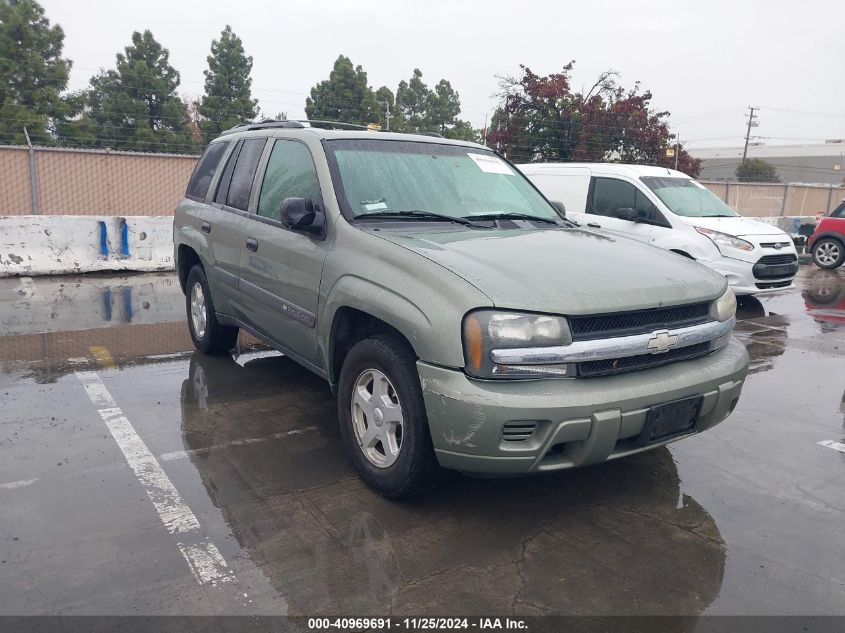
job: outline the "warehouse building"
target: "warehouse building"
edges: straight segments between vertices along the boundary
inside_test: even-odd
[[[845,180],[845,139],[834,139],[824,143],[801,145],[777,145],[751,144],[748,149],[748,158],[757,158],[767,161],[775,167],[782,183],[842,185]],[[691,155],[703,161],[699,179],[707,181],[736,181],[735,171],[742,160],[743,146],[737,147],[726,147],[690,149]]]

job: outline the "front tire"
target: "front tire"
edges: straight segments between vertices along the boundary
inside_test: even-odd
[[[190,335],[196,349],[205,354],[212,355],[225,354],[236,345],[239,329],[236,327],[223,325],[218,322],[212,301],[207,278],[202,267],[196,264],[189,272],[186,284],[186,308]]]
[[[436,479],[439,469],[434,453],[414,356],[408,345],[398,335],[382,334],[362,340],[353,346],[347,355],[340,374],[338,393],[338,415],[343,443],[359,475],[368,486],[387,498],[399,498],[419,492],[431,486]]]
[[[830,270],[841,266],[845,260],[845,243],[833,238],[822,238],[813,245],[812,252],[812,257],[815,264],[821,268]]]

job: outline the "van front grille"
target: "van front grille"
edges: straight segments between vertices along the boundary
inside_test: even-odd
[[[625,336],[650,332],[660,329],[670,329],[689,326],[705,322],[710,318],[710,303],[700,303],[638,311],[585,316],[569,316],[568,321],[574,341]]]

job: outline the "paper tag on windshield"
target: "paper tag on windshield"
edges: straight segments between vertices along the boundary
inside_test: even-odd
[[[360,203],[363,208],[367,211],[371,211],[384,210],[388,209],[385,198],[378,200],[365,200]]]
[[[473,160],[481,170],[487,173],[492,173],[510,175],[514,175],[514,173],[506,163],[494,155],[471,153],[467,153],[467,156]]]

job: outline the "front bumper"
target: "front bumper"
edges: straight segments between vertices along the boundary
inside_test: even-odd
[[[661,446],[677,438],[641,447],[635,441],[642,431],[648,407],[696,395],[703,395],[704,399],[695,432],[699,432],[723,421],[736,406],[748,368],[748,355],[743,344],[733,338],[725,348],[706,357],[673,363],[650,369],[596,378],[525,381],[481,381],[470,379],[461,371],[434,366],[421,361],[417,363],[434,447],[439,462],[445,468],[479,473],[516,474],[558,470],[598,463]],[[536,422],[535,431],[527,439],[516,442],[502,439],[506,424]]]
[[[797,264],[793,273],[782,276],[758,278],[755,275],[755,266],[759,265],[755,262],[748,262],[727,257],[722,257],[715,260],[697,260],[702,264],[721,274],[727,278],[729,284],[736,295],[760,294],[780,291],[792,287],[792,281],[797,273],[798,268]]]

